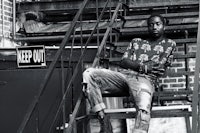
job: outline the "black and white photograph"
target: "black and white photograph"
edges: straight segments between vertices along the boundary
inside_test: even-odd
[[[0,0],[0,133],[200,133],[200,22],[199,18],[200,10],[200,0]]]

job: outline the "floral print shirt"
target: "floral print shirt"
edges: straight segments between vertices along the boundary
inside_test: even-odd
[[[145,66],[146,69],[150,69],[151,71],[147,73],[147,71],[145,71],[145,73],[143,68],[143,73],[150,74],[155,76],[159,76],[163,75],[163,74],[166,69],[171,63],[173,57],[173,53],[175,49],[176,45],[175,41],[165,38],[156,44],[151,44],[149,41],[141,39],[142,38],[136,38],[131,41],[124,54],[122,58],[128,58],[137,63],[143,66]]]

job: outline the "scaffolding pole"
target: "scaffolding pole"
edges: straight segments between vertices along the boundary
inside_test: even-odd
[[[194,85],[193,95],[192,104],[192,133],[198,133],[199,131],[198,132],[199,126],[199,80],[200,66],[199,68],[200,64],[200,22],[198,22],[198,26],[197,39],[197,46],[196,57],[195,70]],[[199,9],[199,13],[200,15],[200,11]],[[200,2],[199,3],[200,5]]]

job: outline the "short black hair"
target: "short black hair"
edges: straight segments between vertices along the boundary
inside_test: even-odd
[[[155,13],[153,14],[151,14],[149,18],[147,20],[147,24],[149,24],[150,20],[154,17],[159,17],[165,26],[166,25],[168,24],[168,20],[166,18],[159,14]]]

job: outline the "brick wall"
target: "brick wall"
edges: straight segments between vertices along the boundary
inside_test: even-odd
[[[163,88],[167,90],[171,89],[176,90],[181,89],[185,89],[186,87],[185,82],[186,84],[186,77],[187,76],[183,75],[176,77],[178,76],[172,76],[168,75],[170,76],[166,76],[163,78],[161,78],[160,82],[163,86]],[[195,68],[195,58],[190,58],[186,60],[184,59],[175,59],[172,65],[172,66],[169,71],[176,73],[178,73],[186,71],[186,66],[185,62],[189,63],[188,64],[188,70],[192,72],[194,72]],[[177,44],[176,53],[185,55],[184,48],[184,44]],[[188,51],[189,53],[197,51],[196,50],[196,44],[191,44],[193,43],[189,44],[188,45]],[[189,88],[192,89],[193,89],[194,76],[189,76]]]
[[[0,37],[11,38],[12,28],[13,14],[12,12],[13,0],[1,0],[0,5]]]

